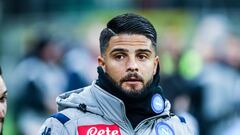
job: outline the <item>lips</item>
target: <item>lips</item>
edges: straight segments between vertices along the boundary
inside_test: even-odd
[[[129,85],[136,85],[142,83],[141,81],[125,81],[124,83],[128,84]]]
[[[133,77],[129,78],[123,81],[123,82],[134,85],[135,84],[142,83],[143,81],[142,80],[137,78],[136,78]]]
[[[143,78],[139,75],[136,73],[130,73],[128,74],[120,80],[121,83],[125,83],[132,84],[141,83],[139,82],[143,83]]]
[[[142,80],[141,79],[133,78],[129,78],[131,79],[126,79],[125,82],[142,82]]]

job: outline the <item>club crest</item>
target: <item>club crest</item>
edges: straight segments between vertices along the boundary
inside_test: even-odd
[[[175,135],[175,134],[172,128],[167,124],[163,122],[161,122],[156,125],[156,129],[154,130],[156,130],[156,134],[159,135]]]
[[[152,97],[151,106],[153,111],[158,114],[163,112],[164,110],[164,104],[165,106],[163,98],[160,94],[156,94]]]

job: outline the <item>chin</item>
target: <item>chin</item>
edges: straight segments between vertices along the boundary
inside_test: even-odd
[[[141,84],[124,84],[120,87],[123,89],[127,91],[133,91],[131,92],[137,91],[135,92],[140,91],[143,89],[143,85]]]
[[[137,87],[139,88],[134,87],[136,88],[132,88],[128,90],[134,93],[141,93],[143,91],[142,87]]]
[[[122,89],[126,94],[130,93],[128,94],[141,94],[143,90],[143,87],[136,87],[132,86],[134,87],[122,87]]]

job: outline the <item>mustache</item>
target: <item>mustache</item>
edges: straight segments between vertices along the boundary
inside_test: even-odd
[[[144,80],[138,73],[134,72],[131,72],[127,74],[127,75],[120,79],[120,83],[124,83],[123,82],[131,80],[140,81],[141,81],[143,84]]]

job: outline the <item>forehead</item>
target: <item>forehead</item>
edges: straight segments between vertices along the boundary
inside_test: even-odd
[[[107,48],[107,51],[109,51],[113,49],[117,48],[121,47],[119,48],[132,49],[147,49],[151,50],[153,49],[151,40],[144,36],[145,35],[133,34],[120,34],[115,36],[114,36],[110,38],[109,44]]]
[[[1,75],[0,77],[0,94],[4,93],[6,90],[6,86],[4,81]]]

